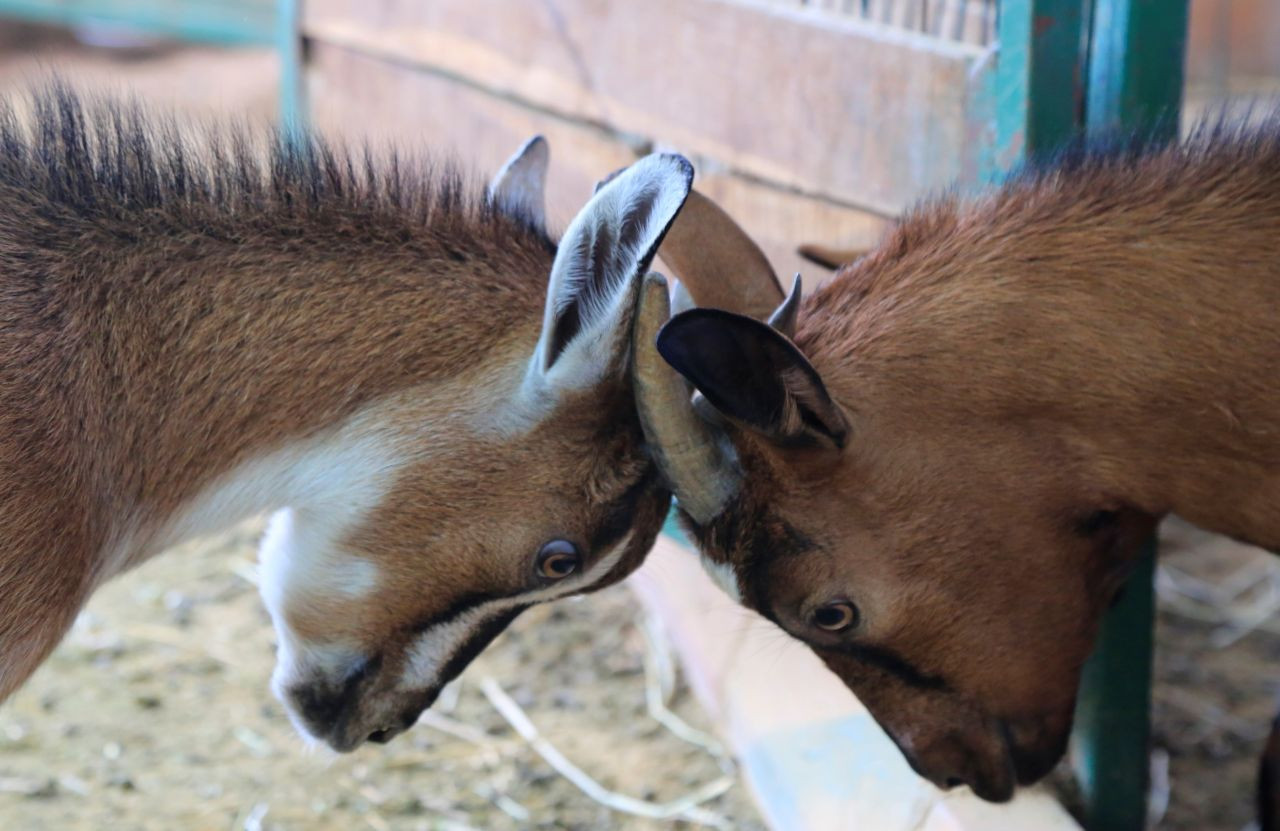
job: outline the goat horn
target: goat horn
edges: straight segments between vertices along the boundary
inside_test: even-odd
[[[662,359],[656,348],[657,333],[671,315],[666,279],[659,274],[651,273],[644,278],[633,333],[633,379],[638,412],[646,440],[660,470],[675,494],[680,507],[700,524],[706,524],[716,517],[740,490],[742,477],[735,455],[726,438],[699,417],[690,405],[690,390],[684,379]]]
[[[696,307],[696,302],[684,284],[678,280],[673,280],[671,288],[671,315],[673,316]]]
[[[788,338],[794,338],[802,291],[801,276],[797,271],[790,293],[782,303],[775,309],[768,319],[768,324]]]
[[[695,189],[690,191],[682,209],[668,230],[658,254],[685,286],[700,307],[718,308],[743,314],[762,320],[783,300],[783,292],[768,260],[758,246],[728,214],[712,201]]]

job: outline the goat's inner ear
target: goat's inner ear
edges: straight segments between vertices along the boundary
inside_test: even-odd
[[[546,140],[536,135],[527,141],[511,156],[489,184],[487,194],[492,203],[501,211],[527,220],[539,228],[545,227],[545,187],[549,158],[549,150]]]
[[[676,316],[659,332],[657,348],[665,360],[695,386],[717,410],[728,418],[779,443],[789,445],[815,443],[843,448],[849,432],[848,420],[838,404],[832,400],[818,372],[793,343],[771,327],[755,319],[714,309],[695,309]]]
[[[609,369],[625,369],[625,362],[616,359],[628,348],[631,322],[640,282],[661,240],[688,195],[693,171],[687,160],[675,155],[654,155],[638,161],[599,190],[573,220],[560,243],[552,268],[540,339],[535,356],[535,369],[554,386],[584,387],[600,379]]]

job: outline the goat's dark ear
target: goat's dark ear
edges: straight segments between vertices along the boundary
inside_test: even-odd
[[[733,421],[785,445],[814,442],[843,448],[849,432],[847,417],[829,395],[818,372],[788,338],[766,324],[752,318],[715,309],[696,309],[674,316],[659,333],[656,346],[664,359],[695,386],[716,409]]]

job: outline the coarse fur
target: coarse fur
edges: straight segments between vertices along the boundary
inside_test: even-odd
[[[452,167],[334,146],[313,137],[256,136],[245,128],[187,128],[128,103],[83,101],[62,85],[34,93],[27,115],[0,108],[0,700],[18,686],[53,648],[97,584],[178,541],[263,511],[281,510],[264,545],[263,594],[281,637],[275,688],[302,727],[341,750],[398,733],[525,604],[614,582],[639,564],[660,525],[668,496],[645,454],[628,375],[632,303],[649,256],[687,191],[692,169],[679,157],[649,157],[641,174],[589,202],[559,249],[539,222],[547,148],[539,138],[523,147],[487,194]],[[536,568],[540,545],[566,539],[582,553],[577,573],[556,593]],[[441,636],[433,674],[409,666]],[[474,610],[501,597],[501,618]]]
[[[970,199],[953,194],[925,203],[902,220],[880,244],[804,301],[793,341],[748,318],[700,309],[675,317],[659,338],[659,349],[720,410],[720,428],[731,442],[744,485],[715,517],[687,521],[706,557],[734,568],[742,600],[811,646],[871,710],[918,770],[941,786],[968,783],[982,797],[999,800],[1047,773],[1065,749],[1080,671],[1102,616],[1134,560],[1137,545],[1168,513],[1269,550],[1280,547],[1280,115],[1250,124],[1210,122],[1175,146],[1128,141],[1082,145],[1015,175],[999,189]],[[855,623],[836,633],[818,626],[818,609],[856,607]]]

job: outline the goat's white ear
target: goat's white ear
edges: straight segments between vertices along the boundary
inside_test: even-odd
[[[549,159],[549,145],[541,135],[535,135],[524,143],[507,161],[488,185],[488,198],[503,212],[527,219],[539,227],[545,227],[545,185]]]
[[[636,163],[601,187],[573,220],[558,247],[552,267],[541,335],[533,366],[555,386],[584,387],[598,380],[609,368],[625,369],[618,357],[625,356],[638,289],[664,235],[689,195],[694,170],[688,161],[679,155],[651,155]]]

